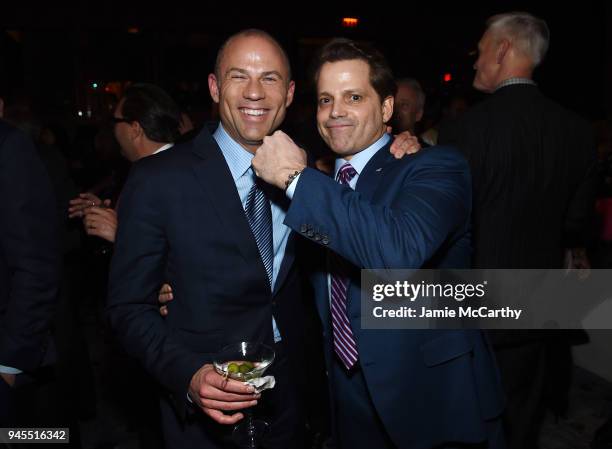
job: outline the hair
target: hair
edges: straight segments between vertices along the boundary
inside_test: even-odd
[[[367,63],[369,67],[369,77],[370,83],[379,96],[381,103],[389,96],[394,97],[397,90],[397,86],[391,69],[384,56],[379,51],[369,44],[358,42],[343,38],[336,38],[327,43],[320,51],[314,63],[314,82],[317,83],[322,66],[326,63],[338,62],[348,60],[361,60]]]
[[[138,122],[149,139],[156,142],[174,142],[180,135],[179,128],[181,116],[179,108],[172,98],[163,90],[157,86],[145,83],[132,84],[125,92],[121,110],[122,116],[128,120]]]
[[[289,59],[284,49],[280,44],[277,39],[267,32],[260,29],[253,28],[249,29],[246,29],[232,35],[223,42],[218,51],[215,62],[215,75],[219,84],[222,78],[220,71],[220,65],[226,49],[233,40],[242,37],[258,37],[267,40],[275,46],[277,47],[280,52],[288,73],[287,84],[292,78],[292,73]]]
[[[412,78],[402,78],[398,79],[396,83],[398,88],[401,86],[406,86],[411,88],[415,91],[417,101],[417,105],[419,109],[423,109],[425,105],[426,99],[426,95],[420,83],[416,79]]]
[[[548,26],[545,21],[525,12],[511,12],[496,15],[489,18],[486,23],[488,30],[491,30],[499,36],[507,37],[512,40],[516,48],[533,62],[534,66],[539,65],[544,58],[548,49],[549,45],[550,34]]]

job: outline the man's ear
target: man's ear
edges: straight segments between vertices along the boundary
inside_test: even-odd
[[[143,129],[138,121],[133,121],[135,122],[130,123],[130,135],[133,141],[134,140],[135,140],[146,136]]]
[[[208,75],[208,82],[209,90],[211,97],[215,103],[219,103],[219,84],[216,75],[212,73]]]
[[[290,80],[287,92],[287,97],[285,107],[289,107],[292,102],[294,97],[295,87],[295,82],[292,80]]]
[[[511,48],[511,44],[509,40],[507,39],[501,39],[498,45],[496,56],[496,60],[497,64],[501,64],[504,58],[510,49]]]
[[[421,121],[423,117],[424,111],[425,110],[421,109],[417,112],[415,119],[416,117],[416,123],[420,122]]]
[[[382,110],[383,122],[386,123],[390,120],[393,114],[394,106],[394,97],[392,96],[387,96],[383,101],[381,106]]]

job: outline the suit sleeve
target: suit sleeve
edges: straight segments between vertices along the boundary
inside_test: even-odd
[[[54,193],[47,173],[30,140],[19,131],[11,130],[0,144],[0,196],[3,201],[3,210],[0,216],[0,241],[2,257],[8,269],[7,285],[2,287],[8,290],[8,300],[4,314],[0,319],[0,364],[31,372],[41,364],[45,351],[56,302],[61,267],[59,241],[59,228]]]
[[[303,235],[305,230],[310,228],[327,237],[314,241],[325,245],[357,266],[365,269],[382,268],[420,268],[438,249],[452,232],[465,225],[469,217],[471,200],[469,171],[466,163],[456,152],[439,149],[428,149],[429,155],[418,160],[406,161],[404,172],[397,174],[404,179],[394,187],[397,191],[391,205],[375,204],[349,188],[312,169],[304,170],[297,185],[291,205],[285,220],[285,224]]]
[[[159,314],[158,291],[164,280],[168,247],[165,230],[165,214],[163,210],[163,182],[155,178],[151,171],[138,169],[144,161],[136,164],[122,192],[118,207],[118,229],[110,273],[107,311],[112,328],[128,353],[140,361],[148,372],[164,387],[169,390],[181,415],[184,410],[189,383],[194,373],[204,364],[211,361],[204,355],[193,352],[184,346],[166,325],[165,319]]]

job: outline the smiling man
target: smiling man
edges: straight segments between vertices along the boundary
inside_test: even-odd
[[[261,30],[247,30],[230,37],[219,51],[215,69],[208,79],[211,96],[219,105],[221,122],[212,135],[205,129],[193,141],[178,145],[171,151],[148,157],[136,163],[123,191],[119,207],[119,226],[111,270],[108,309],[112,325],[129,353],[139,359],[163,388],[161,403],[163,429],[167,447],[207,449],[229,447],[233,426],[243,418],[241,410],[258,404],[258,415],[269,422],[270,429],[263,441],[266,448],[284,449],[300,447],[303,443],[303,421],[297,392],[303,365],[301,290],[294,259],[294,247],[289,228],[283,224],[288,202],[283,191],[257,181],[250,166],[256,147],[280,125],[293,98],[294,87],[287,58],[283,50],[271,36]],[[211,365],[215,353],[225,346],[240,341],[263,342],[275,349],[276,358],[269,372],[276,377],[276,387],[260,396],[245,384],[219,376]],[[157,292],[164,279],[171,285],[174,298],[168,305],[169,312],[165,319],[158,313]]]
[[[324,47],[317,62],[318,128],[323,139],[338,156],[335,167],[336,181],[306,166],[305,154],[282,131],[265,138],[252,163],[259,177],[280,188],[288,187],[287,195],[293,199],[284,223],[321,247],[314,267],[313,280],[326,343],[325,352],[332,397],[336,439],[338,448],[503,448],[500,420],[502,401],[496,368],[490,351],[480,330],[366,330],[361,328],[360,269],[393,268],[468,268],[470,258],[469,226],[471,197],[468,163],[451,147],[436,147],[396,160],[388,151],[391,139],[386,133],[386,124],[393,112],[395,85],[391,71],[382,55],[368,46],[340,38]]]

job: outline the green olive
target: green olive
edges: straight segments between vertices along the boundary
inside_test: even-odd
[[[228,366],[227,370],[229,374],[234,374],[239,372],[240,370],[240,368],[238,364],[234,363],[230,363]]]
[[[240,365],[239,367],[239,371],[241,374],[245,374],[250,372],[253,368],[253,365],[247,362],[245,363]]]

